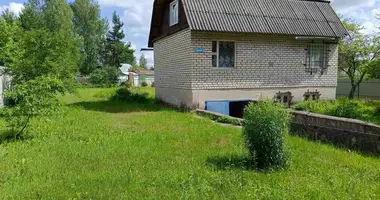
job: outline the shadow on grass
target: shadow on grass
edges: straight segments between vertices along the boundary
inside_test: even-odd
[[[154,101],[143,102],[125,101],[107,100],[109,101],[98,101],[80,102],[72,104],[69,105],[69,106],[82,108],[86,110],[97,111],[97,112],[118,113],[139,112],[153,112],[165,110],[168,110],[169,108],[164,107],[154,103]]]
[[[218,169],[219,170],[245,170],[243,171],[252,170],[256,170],[256,168],[251,164],[253,163],[252,159],[251,159],[246,156],[236,155],[232,155],[230,156],[222,156],[212,157],[208,158],[206,162],[206,166]]]
[[[4,143],[5,142],[12,142],[23,141],[27,140],[32,139],[32,137],[28,135],[23,134],[18,136],[16,132],[8,130],[0,130],[0,144]]]

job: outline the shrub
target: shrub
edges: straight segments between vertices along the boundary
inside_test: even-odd
[[[108,86],[115,85],[118,81],[118,77],[119,73],[117,69],[114,67],[102,67],[104,68],[99,68],[95,70],[90,74],[90,78],[89,79],[90,83],[96,86]]]
[[[287,157],[284,146],[285,135],[288,133],[290,117],[288,112],[282,105],[274,103],[270,101],[263,101],[256,104],[250,104],[246,107],[244,115],[245,122],[243,132],[245,142],[251,156],[252,156],[254,163],[258,168],[262,169],[279,168],[284,167],[287,163]]]
[[[111,100],[126,101],[146,102],[150,101],[149,94],[145,92],[143,93],[139,93],[131,91],[129,88],[121,88],[116,91],[115,95],[111,97]]]
[[[90,77],[89,79],[90,83],[97,86],[101,86],[105,85],[109,83],[108,79],[108,75],[106,70],[105,69],[97,68],[99,69],[95,69],[90,75]]]
[[[154,81],[153,83],[152,81],[151,87],[155,87]]]
[[[148,85],[146,81],[142,81],[141,86],[143,87],[147,87]]]

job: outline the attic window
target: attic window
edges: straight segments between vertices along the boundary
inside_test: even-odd
[[[174,1],[170,3],[170,23],[169,21],[170,26],[172,26],[178,24],[178,0],[174,0]]]
[[[327,69],[328,65],[328,45],[323,43],[309,43],[308,46],[307,51],[307,55],[306,72],[309,72],[310,74],[314,74],[318,72],[324,73],[325,69]]]
[[[236,53],[235,42],[231,41],[212,41],[212,66],[214,67],[227,68],[231,68],[235,67],[235,57]]]

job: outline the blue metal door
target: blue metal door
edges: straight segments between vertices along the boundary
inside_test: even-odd
[[[230,114],[229,101],[227,100],[220,100],[218,101],[206,101],[206,105],[205,110],[211,111],[219,113],[226,115],[228,115]]]

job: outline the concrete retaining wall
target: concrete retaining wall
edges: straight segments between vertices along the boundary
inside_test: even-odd
[[[380,126],[362,121],[358,120],[335,117],[312,113],[297,111],[291,111],[293,118],[291,126],[291,133],[314,140],[330,143],[348,148],[349,149],[372,153],[376,155],[380,155]],[[205,115],[214,120],[216,120],[224,115],[208,111],[198,109],[196,112],[204,116]],[[243,125],[243,119],[240,119]]]

